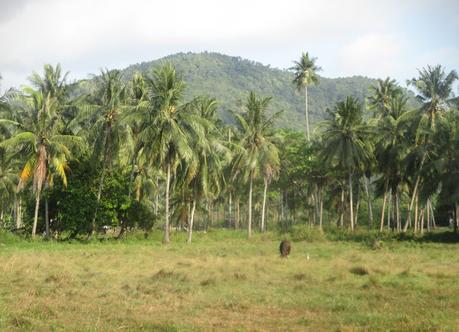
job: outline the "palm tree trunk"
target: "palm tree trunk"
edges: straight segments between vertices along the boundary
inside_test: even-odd
[[[431,201],[430,204],[430,208],[431,212],[432,224],[433,229],[437,228],[436,227],[435,215],[434,212],[433,207]]]
[[[159,202],[159,180],[157,176],[156,178],[156,186],[155,201],[154,212],[156,218],[158,216]]]
[[[17,203],[16,210],[17,208],[16,217],[16,229],[20,229],[22,226],[22,199],[19,195],[18,201],[17,199]]]
[[[352,172],[349,172],[349,194],[350,212],[350,221],[351,231],[354,231],[354,222],[353,199],[352,176]]]
[[[455,215],[454,222],[454,232],[457,233],[458,233],[459,223],[459,205],[456,201],[455,205],[455,209],[454,214]]]
[[[392,194],[392,192],[393,191],[389,190],[388,204],[387,215],[387,229],[390,230],[391,211]]]
[[[421,214],[420,229],[421,234],[425,233],[424,232],[424,220],[425,210],[423,206],[421,209]]]
[[[33,226],[32,231],[32,238],[35,238],[37,226],[38,220],[38,216],[40,199],[40,195],[39,191],[37,191],[36,196],[36,200],[35,209]]]
[[[197,200],[193,199],[191,211],[189,224],[188,227],[188,236],[187,243],[191,243],[192,241],[192,236],[194,220],[194,216],[196,207],[196,201]]]
[[[320,230],[324,229],[323,228],[323,198],[321,193],[319,191],[319,199],[320,203],[319,224]]]
[[[170,242],[170,238],[169,217],[169,193],[170,189],[171,173],[171,167],[170,162],[168,162],[167,167],[167,174],[166,187],[165,208],[165,219],[164,234],[163,243],[167,244],[168,243]]]
[[[357,227],[358,223],[358,219],[360,204],[360,193],[358,193],[357,198],[355,213],[354,212],[355,216],[354,226]]]
[[[387,192],[384,192],[383,203],[381,214],[380,228],[380,232],[382,232],[383,231],[384,221],[386,205],[387,197]]]
[[[411,223],[411,214],[415,198],[415,197],[417,194],[417,192],[420,180],[420,176],[418,173],[416,180],[415,185],[412,196],[409,208],[407,215],[407,217],[403,230],[403,232],[406,232],[409,224]],[[422,168],[426,157],[426,154],[424,154],[423,158],[422,158],[419,170],[420,172]]]
[[[372,198],[369,189],[369,178],[365,177],[364,180],[366,194],[367,198],[368,212],[368,219],[369,217],[368,224],[368,229],[371,230],[373,223],[373,217],[372,202]]]
[[[230,227],[234,227],[234,225],[232,215],[232,193],[233,192],[229,191],[228,214],[229,214],[228,219],[229,217],[229,223]]]
[[[238,197],[236,197],[236,218],[235,227],[237,230],[240,226],[240,202]]]
[[[418,204],[419,200],[419,196],[417,195],[416,195],[415,206],[415,210],[414,223],[413,232],[416,233],[417,233],[418,229],[419,219],[418,211],[419,213],[419,208]]]
[[[249,186],[248,209],[248,215],[247,234],[248,238],[250,239],[252,235],[252,198],[253,180],[253,176],[251,171],[250,175]]]
[[[396,216],[396,224],[397,232],[400,232],[401,230],[400,210],[399,197],[398,191],[396,188],[395,198]]]
[[[268,185],[268,181],[266,177],[264,179],[264,185],[263,200],[262,207],[261,226],[261,232],[264,232],[265,230],[265,222],[266,204],[267,191]]]
[[[344,183],[343,186],[341,188],[341,200],[340,217],[340,227],[343,228],[344,224]]]
[[[426,203],[427,215],[427,231],[430,232],[431,230],[431,226],[430,209],[430,201],[428,198]]]
[[[108,140],[109,130],[107,127],[104,139],[104,145],[105,143],[104,152],[102,167],[102,172],[100,180],[97,194],[96,207],[94,215],[92,222],[92,229],[91,233],[93,236],[96,232],[96,222],[98,210],[102,192],[105,175],[106,171],[109,147]]]
[[[49,213],[48,198],[45,198],[45,222],[46,236],[48,239],[50,235],[49,218]]]
[[[306,85],[305,87],[305,115],[306,127],[307,141],[310,141],[310,137],[309,122],[308,105],[308,90]]]
[[[128,192],[128,196],[129,200],[131,199],[132,191],[132,187],[134,179],[135,171],[135,165],[136,157],[135,157],[137,153],[138,152],[134,151],[134,154],[131,161],[131,168],[129,184]]]

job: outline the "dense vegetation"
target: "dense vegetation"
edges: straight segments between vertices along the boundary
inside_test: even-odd
[[[5,229],[57,238],[94,237],[110,228],[118,238],[135,229],[142,229],[147,234],[154,227],[163,227],[163,242],[170,243],[170,229],[174,227],[188,232],[187,242],[192,242],[192,231],[216,226],[246,228],[249,239],[255,227],[262,232],[274,227],[286,232],[300,224],[316,225],[319,229],[338,227],[353,230],[359,227],[403,233],[431,231],[440,224],[457,228],[459,220],[459,114],[457,99],[453,98],[452,87],[457,77],[456,71],[446,73],[441,66],[427,67],[419,71],[419,76],[408,81],[417,95],[418,103],[409,103],[410,94],[389,78],[377,81],[367,90],[362,88],[360,97],[367,94],[367,99],[344,95],[348,88],[336,94],[340,99],[327,109],[326,119],[316,124],[316,129],[305,137],[303,132],[276,128],[275,124],[284,116],[282,104],[296,97],[293,82],[301,89],[309,90],[310,112],[306,101],[306,121],[309,113],[317,121],[317,110],[328,105],[319,96],[321,91],[328,95],[329,81],[317,76],[316,60],[305,53],[290,72],[268,70],[263,66],[219,55],[200,54],[191,56],[179,55],[176,68],[170,61],[159,64],[147,71],[148,63],[124,71],[106,70],[89,81],[69,85],[60,66],[45,65],[43,76],[35,72],[30,78],[30,86],[20,91],[8,91],[1,97],[0,112],[0,226]],[[230,97],[221,101],[223,105],[234,105],[235,100],[242,100],[239,108],[231,108],[231,121],[221,121],[218,115],[219,100],[212,97],[223,91]],[[255,78],[253,83],[265,87],[243,94],[224,86],[230,80],[240,91],[245,77]],[[231,68],[222,73],[231,74],[219,87],[212,78],[223,71],[215,69],[226,64]],[[199,85],[206,95],[195,95],[193,78],[208,82],[211,86]],[[294,120],[304,128],[305,114],[302,110]],[[199,61],[206,64],[206,71],[193,71],[191,63],[199,68]],[[318,80],[320,85],[307,87]]]

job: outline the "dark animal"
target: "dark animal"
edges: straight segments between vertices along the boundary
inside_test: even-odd
[[[289,241],[285,240],[284,240],[280,243],[280,247],[279,248],[281,257],[287,257],[289,254],[291,250],[291,245]]]

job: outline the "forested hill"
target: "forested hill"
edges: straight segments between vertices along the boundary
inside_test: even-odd
[[[277,69],[237,57],[233,57],[216,53],[206,53],[181,53],[172,55],[153,61],[132,65],[125,69],[125,77],[130,78],[136,71],[145,72],[150,72],[153,67],[165,62],[171,62],[187,83],[186,98],[198,95],[206,95],[217,98],[220,104],[222,112],[221,117],[225,120],[230,119],[227,110],[238,110],[246,98],[250,89],[263,96],[272,96],[271,111],[285,110],[276,125],[296,129],[304,129],[304,96],[302,92],[297,92],[292,82],[292,73],[285,70]],[[311,123],[323,119],[326,108],[330,108],[335,102],[344,98],[349,95],[353,95],[362,99],[368,92],[368,87],[376,82],[375,80],[360,76],[332,79],[321,77],[320,84],[309,88],[309,102]]]

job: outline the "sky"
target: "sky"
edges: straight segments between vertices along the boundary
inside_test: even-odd
[[[323,77],[338,77],[360,75],[377,78],[393,77],[401,83],[416,76],[417,70],[427,65],[442,64],[448,70],[459,70],[459,0],[318,0],[314,1],[304,0],[161,0],[0,0],[0,74],[3,78],[1,84],[3,89],[11,86],[18,87],[27,82],[27,77],[34,71],[41,72],[45,63],[55,64],[60,63],[65,71],[70,71],[70,80],[83,78],[104,68],[123,68],[135,63],[157,59],[173,53],[210,51],[241,57],[282,69],[287,68],[306,51],[316,58]]]

